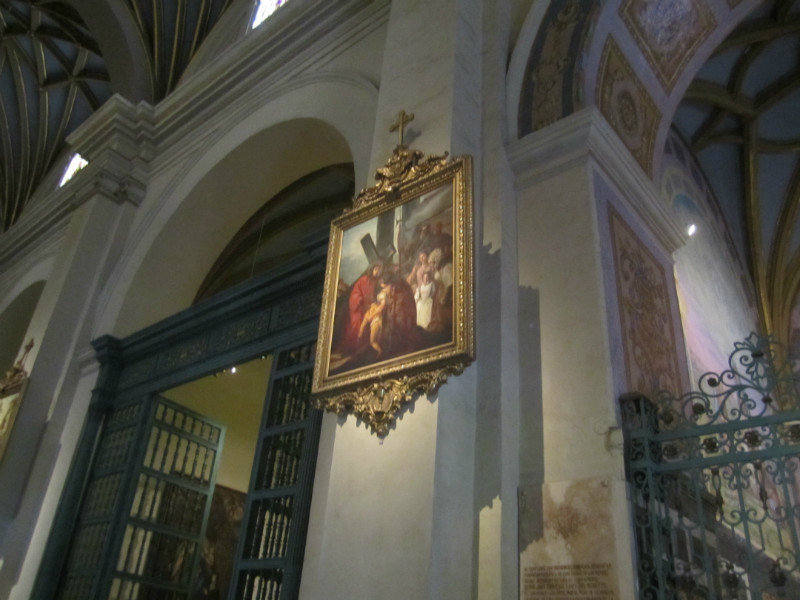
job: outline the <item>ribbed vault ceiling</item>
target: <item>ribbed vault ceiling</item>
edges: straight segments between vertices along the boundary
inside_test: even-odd
[[[0,232],[7,230],[20,216],[32,194],[64,150],[66,137],[115,92],[124,94],[131,89],[129,78],[149,82],[150,89],[131,99],[158,102],[172,91],[198,48],[232,0],[0,0],[0,195]],[[115,72],[107,67],[107,61],[147,70],[143,78],[124,70]],[[90,22],[101,30],[93,31],[86,25]]]
[[[747,258],[759,299],[761,316],[768,331],[785,336],[792,302],[800,279],[800,75],[800,0],[773,0],[765,3],[736,28],[716,50],[692,82],[676,115],[675,124],[698,158],[728,219],[740,249]]]
[[[109,78],[98,46],[76,11],[62,2],[17,0],[4,0],[0,5],[0,127],[2,192],[0,228],[4,231],[19,217],[26,202],[63,148],[65,137],[105,101],[112,94]]]
[[[126,4],[130,9],[149,56],[154,90],[154,97],[157,102],[174,89],[188,64],[211,29],[232,0],[127,0]]]
[[[133,99],[157,102],[174,90],[192,57],[232,0],[0,0],[0,231],[6,230],[20,217],[26,202],[65,149],[65,138],[114,92],[131,92],[130,80],[144,81],[149,88]],[[697,156],[729,218],[734,235],[746,256],[756,284],[765,325],[771,330],[785,326],[800,280],[800,30],[800,0],[769,0],[731,33],[699,72],[676,115],[675,124]],[[99,13],[113,14],[114,19],[97,18]],[[144,78],[130,69],[145,69]],[[127,70],[110,68],[120,64],[128,65]]]

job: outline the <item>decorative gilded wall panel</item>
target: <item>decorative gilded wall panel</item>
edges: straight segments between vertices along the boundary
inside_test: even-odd
[[[615,130],[631,153],[648,175],[652,173],[653,152],[656,134],[661,115],[656,105],[635,73],[615,41],[610,36],[606,42],[601,60],[597,91],[597,96],[600,110]]]
[[[576,65],[581,54],[582,46],[589,38],[588,33],[594,11],[601,4],[595,0],[570,0],[566,2],[553,2],[548,9],[531,50],[526,68],[519,109],[519,133],[520,137],[546,126],[573,112],[580,107],[575,81]]]
[[[613,208],[609,208],[609,215],[622,339],[628,388],[652,397],[660,390],[667,390],[678,394],[683,388],[676,343],[676,332],[670,300],[672,296],[670,275],[631,228]]]

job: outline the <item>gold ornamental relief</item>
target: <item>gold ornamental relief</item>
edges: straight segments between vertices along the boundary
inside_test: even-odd
[[[386,164],[375,173],[377,184],[358,193],[351,208],[332,222],[312,392],[319,407],[341,414],[352,411],[379,436],[386,435],[395,422],[400,409],[421,393],[431,394],[451,376],[459,373],[474,359],[474,265],[471,157],[428,156],[403,146],[403,128],[414,117],[402,111],[392,129],[399,132],[399,143]]]
[[[20,387],[28,377],[24,364],[30,352],[34,346],[34,342],[32,338],[26,345],[23,353],[10,369],[6,371],[0,379],[0,395],[4,394]]]
[[[343,415],[348,409],[365,423],[378,436],[385,436],[396,421],[398,414],[407,403],[411,402],[420,394],[430,395],[435,393],[441,385],[445,383],[448,376],[461,374],[467,363],[458,363],[443,368],[430,370],[417,375],[379,381],[365,386],[330,397],[315,399],[314,404],[318,408]]]

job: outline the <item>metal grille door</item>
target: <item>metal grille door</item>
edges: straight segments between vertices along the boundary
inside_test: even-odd
[[[138,474],[108,597],[114,600],[188,600],[191,596],[202,551],[205,528],[224,436],[224,426],[159,397],[154,408],[149,435]]]
[[[233,596],[236,600],[285,600],[297,597],[311,494],[311,486],[316,459],[321,413],[310,406],[309,399],[313,366],[314,342],[309,343],[277,353],[252,473],[236,574],[232,580]]]
[[[197,569],[225,428],[202,416],[159,397],[134,402],[113,410],[102,437],[91,479],[81,511],[60,597],[65,600],[95,600],[99,598],[114,600],[190,600]]]
[[[634,523],[640,599],[769,600],[800,598],[800,380],[787,363],[776,367],[781,350],[771,339],[754,335],[735,345],[727,370],[719,374],[709,373],[700,378],[700,389],[678,398],[665,394],[654,400],[631,394],[621,399],[626,446],[626,465]]]
[[[61,588],[60,598],[64,600],[89,600],[96,598],[107,559],[115,518],[124,499],[129,470],[136,446],[137,433],[141,429],[145,400],[140,398],[130,403],[119,406],[111,411],[98,447],[95,463],[89,481],[86,493],[74,531],[74,538]]]

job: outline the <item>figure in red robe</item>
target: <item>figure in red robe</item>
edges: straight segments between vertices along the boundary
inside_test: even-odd
[[[371,266],[368,272],[364,274],[353,284],[348,301],[349,317],[342,342],[339,349],[345,354],[354,355],[364,348],[368,343],[368,337],[358,335],[364,317],[371,304],[376,300],[379,281],[384,267],[379,263]]]

